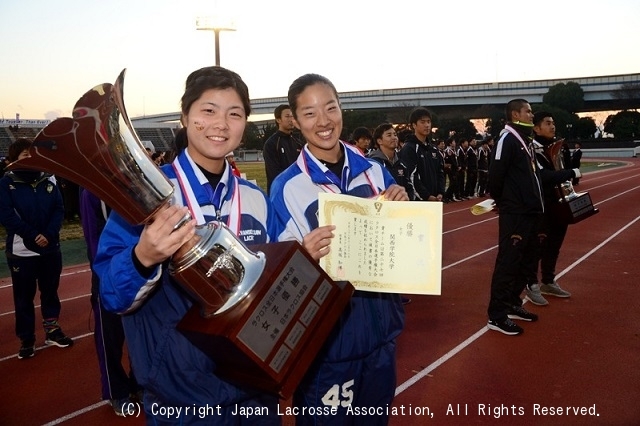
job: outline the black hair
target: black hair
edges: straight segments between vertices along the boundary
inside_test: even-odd
[[[507,104],[505,112],[506,114],[506,120],[510,122],[513,120],[512,117],[512,113],[515,112],[519,112],[525,104],[529,104],[530,103],[526,100],[521,98],[510,100]]]
[[[29,149],[32,144],[31,140],[24,138],[20,138],[9,145],[8,150],[8,158],[11,163],[17,160],[19,156],[24,150]]]
[[[418,122],[421,118],[427,117],[432,120],[432,116],[430,112],[427,108],[423,107],[415,107],[411,112],[409,118],[409,124],[414,124]]]
[[[383,134],[388,130],[394,128],[393,124],[387,122],[381,124],[377,126],[373,133],[373,135],[372,139],[375,143],[378,139],[382,139]]]
[[[549,117],[553,120],[553,116],[551,113],[544,111],[539,111],[534,114],[533,122],[534,126],[536,126],[540,124],[545,118]]]
[[[355,142],[356,141],[361,138],[364,137],[370,140],[373,139],[372,135],[369,129],[365,127],[357,127],[353,132],[351,138],[351,140]]]
[[[188,114],[189,110],[192,105],[206,90],[213,89],[218,89],[222,90],[230,88],[235,90],[241,99],[246,116],[250,116],[251,108],[248,88],[240,76],[236,73],[220,66],[211,66],[202,68],[191,73],[187,78],[185,86],[185,91],[181,99],[181,110],[184,115]]]
[[[290,86],[288,92],[288,101],[292,111],[294,118],[297,118],[297,101],[299,96],[306,88],[315,84],[323,84],[329,86],[332,90],[337,99],[339,99],[338,93],[332,82],[327,78],[318,74],[309,73],[297,78]]]
[[[274,111],[274,115],[275,119],[280,119],[282,115],[282,112],[287,109],[290,109],[290,106],[287,104],[281,104],[277,106]]]

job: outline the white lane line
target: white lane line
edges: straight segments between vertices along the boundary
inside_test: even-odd
[[[435,369],[440,366],[455,355],[464,349],[488,331],[487,327],[485,326],[478,331],[428,366],[397,387],[395,393],[396,396],[403,392],[426,376]],[[556,276],[561,277],[591,256],[621,233],[640,220],[640,215],[635,218],[613,234],[566,268]],[[493,250],[496,246],[485,251]],[[448,265],[445,269],[454,265]]]
[[[61,279],[63,277],[75,275],[83,273],[90,272],[90,268],[87,268],[78,270],[74,271],[68,272],[64,272],[60,275]],[[3,285],[0,286],[0,289],[11,288],[12,286],[10,279],[10,277],[5,277],[10,280],[9,281],[7,284]]]
[[[52,421],[44,424],[43,426],[48,426],[57,425],[71,419],[83,414],[91,411],[105,405],[109,404],[109,401],[103,400],[99,402],[59,418]]]
[[[84,295],[75,296],[70,298],[62,299],[59,301],[62,303],[64,302],[71,301],[88,297],[92,296],[89,294],[82,294]],[[8,315],[12,315],[16,312],[14,311],[10,311],[6,312],[0,313],[0,317]],[[41,305],[34,305],[34,309],[39,309]]]
[[[90,333],[86,333],[78,336],[74,336],[73,338],[74,342],[81,339],[95,335],[93,334],[95,333],[91,332]],[[35,348],[36,352],[42,350],[47,349],[53,347],[53,346],[46,345],[42,345],[40,346]],[[0,362],[3,362],[13,358],[17,358],[17,354],[15,355],[10,355],[3,358],[0,358]],[[67,349],[65,348],[59,348],[62,349]]]

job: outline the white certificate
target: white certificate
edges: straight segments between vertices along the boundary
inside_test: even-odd
[[[442,235],[442,203],[418,201],[388,201],[381,199],[367,199],[341,194],[319,193],[319,225],[336,225],[328,256],[320,258],[320,265],[335,280],[350,281],[357,290],[409,294],[441,295]]]

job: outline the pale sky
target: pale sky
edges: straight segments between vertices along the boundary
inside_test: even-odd
[[[234,23],[236,31],[220,33],[221,65],[237,72],[247,82],[252,99],[285,96],[290,83],[300,75],[314,71],[331,79],[339,91],[373,90],[408,87],[598,76],[640,72],[640,55],[636,53],[640,36],[637,27],[640,16],[640,0],[581,1],[545,0],[528,1],[414,0],[365,1],[333,0],[312,1],[289,0],[0,0],[0,39],[2,46],[0,73],[0,118],[49,119],[70,115],[75,102],[93,86],[106,82],[113,83],[122,69],[127,68],[124,90],[125,104],[130,117],[178,111],[186,77],[192,70],[215,64],[214,32],[196,30],[196,17],[210,15],[224,16]]]

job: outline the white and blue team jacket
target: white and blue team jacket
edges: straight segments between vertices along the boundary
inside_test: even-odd
[[[278,237],[278,241],[293,240],[302,241],[303,237],[318,226],[318,194],[327,191],[367,198],[375,196],[395,182],[389,172],[377,162],[363,157],[355,148],[340,142],[345,153],[345,158],[342,175],[340,182],[336,182],[330,176],[326,167],[312,155],[306,145],[296,162],[278,176],[273,183],[270,196],[275,210],[284,228]],[[404,324],[404,311],[399,294],[377,293],[356,291],[349,306],[345,310],[333,332],[325,344],[321,357],[327,362],[337,362],[365,357],[377,348],[395,339],[400,333]]]
[[[110,217],[101,236],[94,267],[101,281],[100,295],[102,303],[111,311],[123,314],[123,323],[136,379],[147,391],[156,396],[159,403],[169,406],[217,406],[226,406],[251,398],[251,394],[214,376],[215,364],[210,358],[194,346],[177,330],[176,326],[192,305],[192,300],[169,275],[165,265],[158,265],[151,277],[141,276],[134,265],[132,258],[132,252],[144,227],[131,225],[115,212]],[[226,169],[216,190],[221,190],[221,221],[226,222],[233,214],[232,209],[240,205],[239,228],[237,233],[242,241],[248,244],[268,243],[274,240],[279,230],[277,219],[265,194],[255,185],[245,180],[234,177],[228,162]],[[205,221],[215,220],[216,210],[205,188],[206,179],[184,150],[180,153],[178,160],[201,208]],[[185,206],[186,200],[181,193],[177,173],[171,163],[161,168],[175,186],[174,203]],[[232,202],[234,196],[240,198]]]

